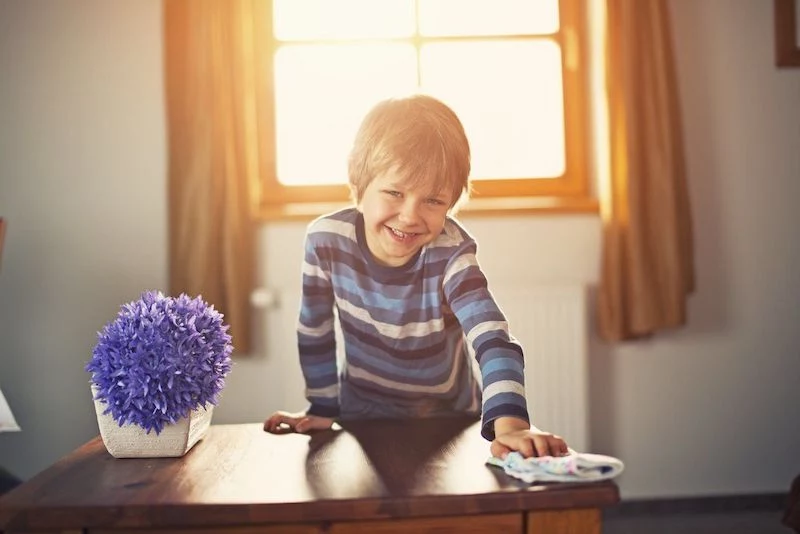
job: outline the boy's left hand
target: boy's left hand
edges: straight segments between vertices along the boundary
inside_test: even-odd
[[[560,436],[530,428],[526,422],[515,418],[498,418],[495,422],[495,439],[492,443],[490,449],[493,456],[503,459],[510,451],[519,451],[524,457],[539,456],[565,456],[570,452],[566,443]]]

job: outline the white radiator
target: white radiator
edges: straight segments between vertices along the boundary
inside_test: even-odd
[[[588,330],[587,297],[585,288],[579,285],[565,286],[505,287],[501,286],[489,286],[509,322],[511,333],[522,345],[525,356],[525,373],[528,408],[532,423],[541,429],[563,436],[571,448],[580,451],[588,451],[589,441],[588,384]]]

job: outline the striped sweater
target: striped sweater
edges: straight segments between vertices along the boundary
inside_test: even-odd
[[[476,260],[476,242],[455,220],[448,218],[441,234],[403,267],[386,267],[374,261],[364,238],[363,219],[354,207],[316,219],[307,229],[302,275],[302,297],[298,328],[298,342],[301,368],[305,379],[309,414],[342,419],[381,417],[423,417],[453,414],[482,414],[482,435],[489,440],[494,438],[493,421],[499,416],[515,416],[529,421],[525,400],[522,349],[509,333],[507,322],[488,289],[487,282]],[[344,354],[337,363],[337,338],[334,320],[338,315]]]

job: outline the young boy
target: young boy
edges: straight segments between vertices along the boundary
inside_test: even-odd
[[[369,112],[359,128],[349,160],[349,182],[356,206],[321,217],[310,224],[306,236],[301,308],[298,327],[300,361],[310,407],[299,413],[276,412],[265,421],[264,429],[270,433],[301,432],[330,428],[335,419],[435,417],[456,414],[482,414],[482,436],[491,441],[491,453],[501,458],[514,449],[525,456],[562,455],[569,453],[563,438],[531,428],[524,398],[523,350],[509,333],[507,322],[487,287],[487,282],[476,260],[476,242],[449,214],[469,191],[470,149],[462,124],[451,109],[431,96],[418,95],[382,101]],[[341,372],[337,369],[334,310],[338,313],[344,343],[345,361]],[[468,351],[468,343],[474,351],[474,361]]]

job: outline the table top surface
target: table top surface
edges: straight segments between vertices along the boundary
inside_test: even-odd
[[[480,435],[479,421],[457,417],[436,419],[350,422],[343,429],[319,432],[311,435],[265,433],[259,424],[212,425],[204,438],[182,458],[114,459],[97,436],[24,484],[0,498],[0,529],[30,529],[94,527],[154,527],[326,521],[491,513],[531,510],[607,506],[619,501],[618,489],[614,482],[526,484],[485,463],[489,455],[489,444]]]

